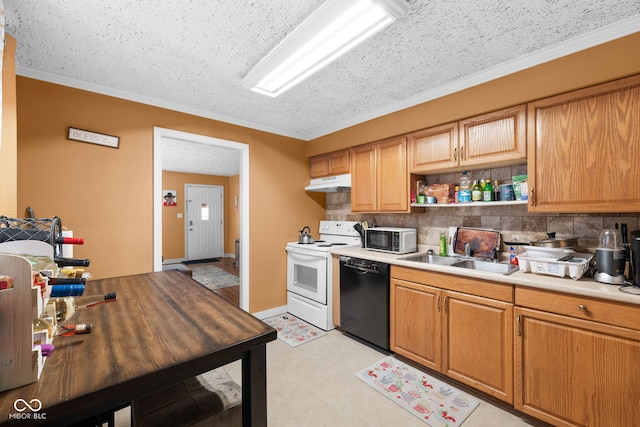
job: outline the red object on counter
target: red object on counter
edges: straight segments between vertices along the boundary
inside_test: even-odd
[[[83,238],[63,237],[59,236],[55,238],[56,243],[82,245],[84,244],[84,240]]]
[[[14,284],[14,280],[13,277],[6,275],[0,275],[0,290],[8,289],[13,288]]]

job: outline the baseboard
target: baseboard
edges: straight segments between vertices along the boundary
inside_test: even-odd
[[[162,264],[164,265],[180,263],[187,260],[184,258],[179,258],[177,259],[169,259],[163,260]]]
[[[254,313],[251,313],[253,316],[261,320],[267,319],[267,318],[279,315],[281,314],[285,314],[287,311],[287,307],[288,306],[284,305],[282,306],[263,311]]]

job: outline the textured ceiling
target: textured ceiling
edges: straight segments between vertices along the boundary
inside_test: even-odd
[[[149,0],[4,0],[6,31],[18,40],[17,54],[18,74],[173,109],[305,140],[309,140],[412,105],[640,30],[640,0],[408,0],[410,13],[332,64],[277,98],[271,98],[243,89],[240,80],[256,63],[320,4],[322,0],[216,0],[153,1]]]

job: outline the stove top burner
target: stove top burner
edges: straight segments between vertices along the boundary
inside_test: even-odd
[[[313,245],[319,243],[323,243],[326,241],[322,240],[316,240],[312,242],[302,243],[304,242],[297,242],[298,244],[303,245]],[[318,246],[320,246],[319,244]]]
[[[320,244],[316,246],[321,247],[329,247],[336,246],[347,245],[347,243],[342,242],[324,243],[325,242],[323,241],[316,241],[316,243],[321,242],[324,244]]]

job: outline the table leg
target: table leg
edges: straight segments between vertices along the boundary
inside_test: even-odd
[[[262,345],[250,351],[242,358],[242,419],[244,427],[258,427],[267,426],[267,406],[266,383],[266,345]]]

